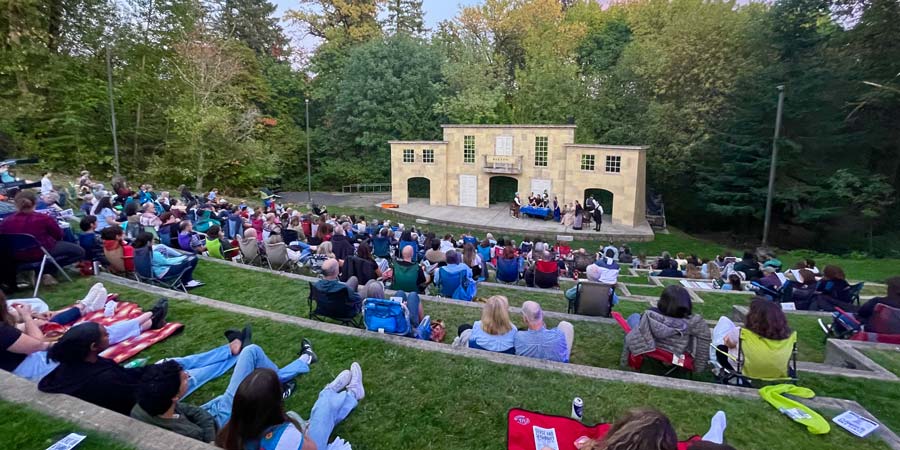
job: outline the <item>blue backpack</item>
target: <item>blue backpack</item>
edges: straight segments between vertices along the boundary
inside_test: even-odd
[[[409,335],[411,329],[410,325],[409,318],[401,303],[396,301],[372,298],[367,298],[364,303],[364,320],[367,330],[372,331],[403,336]]]

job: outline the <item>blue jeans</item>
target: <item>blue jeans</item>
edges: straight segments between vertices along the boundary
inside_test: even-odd
[[[226,344],[206,352],[194,355],[183,357],[171,358],[169,359],[178,362],[189,375],[188,384],[188,389],[182,399],[187,397],[193,392],[204,384],[222,375],[230,369],[236,364],[238,357],[232,354],[229,344]]]
[[[335,426],[346,418],[353,409],[357,406],[358,402],[355,397],[346,390],[338,392],[326,388],[321,391],[317,400],[312,409],[309,421],[308,437],[316,443],[316,447],[320,449],[327,449],[330,436]]]
[[[638,327],[641,318],[641,314],[637,313],[632,313],[626,320],[629,325],[631,329]]]
[[[309,367],[307,363],[297,359],[280,369],[270,360],[261,347],[255,344],[245,347],[238,356],[230,381],[225,393],[211,400],[201,407],[212,415],[220,429],[229,421],[232,410],[232,404],[235,393],[239,385],[250,373],[259,368],[271,369],[277,372],[280,380],[283,383],[293,379],[298,375],[309,372]]]
[[[407,303],[407,308],[410,315],[410,323],[412,328],[416,328],[423,317],[419,317],[419,311],[420,301],[419,294],[416,292],[407,293],[403,291],[398,291],[391,297],[400,297],[403,301]]]

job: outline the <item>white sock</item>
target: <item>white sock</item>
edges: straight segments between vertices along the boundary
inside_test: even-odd
[[[303,362],[309,364],[310,364],[311,360],[311,356],[308,354],[302,354],[298,359]]]
[[[702,438],[702,440],[718,444],[722,444],[724,439],[724,432],[727,425],[726,416],[723,411],[719,411],[712,417],[709,430]]]

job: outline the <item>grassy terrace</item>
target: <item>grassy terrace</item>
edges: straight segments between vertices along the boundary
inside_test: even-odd
[[[434,448],[495,449],[505,439],[505,412],[512,406],[558,414],[567,414],[572,396],[584,397],[587,423],[612,420],[631,407],[650,405],[672,416],[681,437],[705,432],[709,417],[719,408],[729,415],[729,427],[726,435],[732,445],[745,450],[812,448],[821,449],[882,449],[888,447],[876,439],[858,440],[839,430],[824,436],[811,436],[762,401],[717,397],[615,382],[606,382],[526,368],[499,365],[480,360],[426,352],[396,346],[381,341],[328,334],[276,322],[248,317],[175,300],[170,307],[170,319],[186,324],[185,332],[147,350],[139,356],[152,359],[198,352],[223,343],[222,330],[249,322],[254,325],[254,341],[264,347],[276,363],[286,364],[297,350],[301,337],[311,337],[322,360],[300,379],[300,389],[287,403],[287,407],[307,415],[319,389],[353,360],[359,360],[367,376],[367,397],[353,414],[334,432],[361,449]],[[195,294],[290,314],[303,315],[305,310],[305,284],[280,277],[201,263],[197,276],[210,283]],[[900,424],[894,416],[897,385],[808,376],[803,382],[821,395],[855,398],[895,429]],[[92,283],[91,279],[82,279],[43,290],[41,295],[54,307],[62,307],[81,297]],[[186,400],[198,405],[223,391],[227,383],[227,376],[210,383]],[[110,289],[148,309],[156,296],[116,286]],[[618,364],[618,349],[592,357],[598,363]],[[577,325],[577,342],[583,342],[594,332],[586,332]],[[426,304],[430,313],[445,314],[437,305]],[[26,444],[16,448],[35,448]]]
[[[68,434],[72,432],[88,436],[76,447],[80,450],[125,450],[133,448],[120,443],[109,436],[91,431],[86,432],[76,425],[59,419],[49,417],[19,404],[4,401],[0,400],[0,417],[3,417],[3,425],[6,430],[4,434],[0,448],[9,449],[41,449],[50,447],[54,443]]]
[[[890,371],[896,375],[900,376],[900,351],[880,350],[866,350],[862,352],[868,357],[884,368]]]

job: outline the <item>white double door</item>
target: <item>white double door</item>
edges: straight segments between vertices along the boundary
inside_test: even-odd
[[[477,205],[477,175],[459,175],[459,206],[476,207]]]

